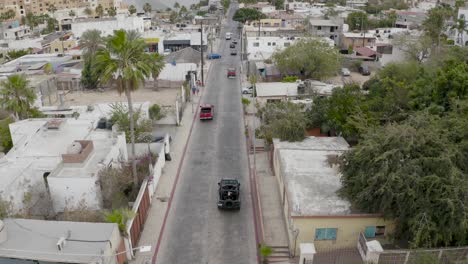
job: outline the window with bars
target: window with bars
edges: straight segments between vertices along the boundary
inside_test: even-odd
[[[337,236],[337,228],[316,228],[315,233],[315,240],[336,240]]]

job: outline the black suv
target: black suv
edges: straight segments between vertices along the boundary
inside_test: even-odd
[[[233,43],[231,43],[230,46],[230,48],[235,48],[235,44]]]
[[[240,184],[238,180],[236,179],[221,179],[219,183],[218,182],[219,188],[218,192],[219,194],[219,198],[217,203],[218,209],[240,209]]]
[[[359,67],[359,72],[363,75],[365,76],[370,75],[370,71],[368,67],[369,66],[364,65]]]

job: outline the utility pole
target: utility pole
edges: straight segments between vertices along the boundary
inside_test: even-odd
[[[200,33],[201,33],[200,37],[201,43],[200,43],[201,61],[201,85],[204,86],[204,64],[203,47],[203,19],[200,19],[201,28]]]
[[[363,32],[363,47],[365,47],[365,35],[364,26],[364,22],[363,18],[364,20],[364,15],[361,15],[361,32]]]

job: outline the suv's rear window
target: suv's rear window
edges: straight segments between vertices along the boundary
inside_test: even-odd
[[[202,108],[201,111],[203,113],[211,113],[211,108]]]

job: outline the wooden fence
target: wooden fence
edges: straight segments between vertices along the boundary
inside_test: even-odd
[[[148,214],[149,209],[150,205],[150,200],[147,180],[145,180],[142,185],[132,210],[135,214],[135,216],[127,225],[127,230],[130,240],[130,244],[132,248],[137,245]]]

